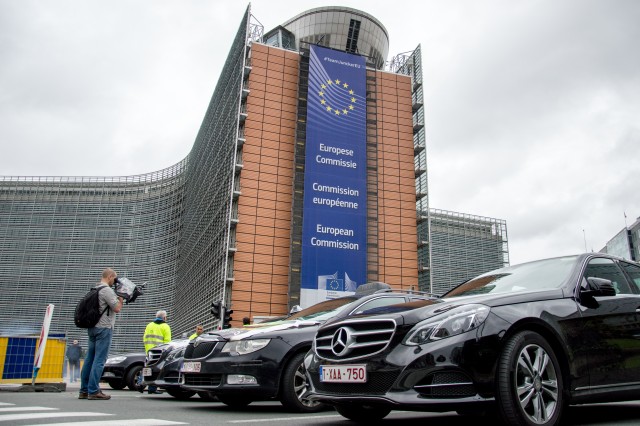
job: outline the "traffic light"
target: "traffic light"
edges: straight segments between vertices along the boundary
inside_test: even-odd
[[[233,310],[229,309],[226,307],[224,307],[223,329],[226,329],[231,328],[230,322],[233,319],[231,315],[233,312]]]
[[[220,318],[221,311],[220,313],[221,305],[221,301],[211,302],[211,312],[215,320]]]

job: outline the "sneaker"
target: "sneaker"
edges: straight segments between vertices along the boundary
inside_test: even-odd
[[[88,399],[88,393],[86,392],[79,392],[78,400],[79,399]]]
[[[88,395],[88,400],[107,400],[111,398],[111,396],[103,393],[101,392],[96,392],[98,393]]]

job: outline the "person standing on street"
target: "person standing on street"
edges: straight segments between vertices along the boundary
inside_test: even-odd
[[[69,382],[73,383],[77,381],[80,375],[80,360],[82,357],[82,348],[79,344],[78,340],[73,339],[72,343],[67,349],[66,355],[68,360],[69,366],[68,374],[69,376]]]
[[[165,310],[159,310],[156,314],[156,318],[146,326],[143,341],[145,347],[145,351],[147,354],[150,349],[154,347],[171,341],[171,331],[170,326],[166,323],[167,313]],[[149,386],[148,392],[149,394],[160,393],[155,386]]]
[[[100,283],[96,285],[97,289],[106,286],[110,287],[99,292],[99,304],[100,312],[103,312],[97,324],[87,330],[89,339],[87,352],[81,374],[81,383],[79,395],[79,399],[100,400],[107,400],[111,398],[110,395],[104,394],[99,387],[100,380],[103,372],[105,362],[108,355],[111,343],[113,330],[115,324],[116,314],[121,311],[123,304],[123,298],[116,295],[112,288],[118,275],[113,269],[107,268],[102,272],[102,279]]]
[[[204,330],[203,326],[201,325],[197,325],[195,331],[189,338],[189,340],[192,340],[196,338],[202,334]]]

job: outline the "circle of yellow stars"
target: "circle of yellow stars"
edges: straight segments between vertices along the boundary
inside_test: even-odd
[[[332,113],[336,116],[347,116],[349,112],[354,110],[356,101],[355,95],[353,90],[349,89],[349,85],[345,82],[341,82],[338,78],[334,80],[327,80],[326,83],[321,84],[320,89],[318,93],[320,98],[320,102],[325,108],[328,113]],[[325,97],[325,90],[331,86],[337,87],[341,90],[348,93],[350,96],[349,103],[340,108],[335,107],[330,105]]]

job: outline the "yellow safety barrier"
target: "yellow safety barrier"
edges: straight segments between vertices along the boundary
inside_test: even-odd
[[[31,383],[33,372],[33,366],[36,352],[39,342],[39,336],[8,336],[0,338],[0,383]],[[66,337],[48,336],[44,356],[35,383],[63,382],[63,366],[65,361]]]

